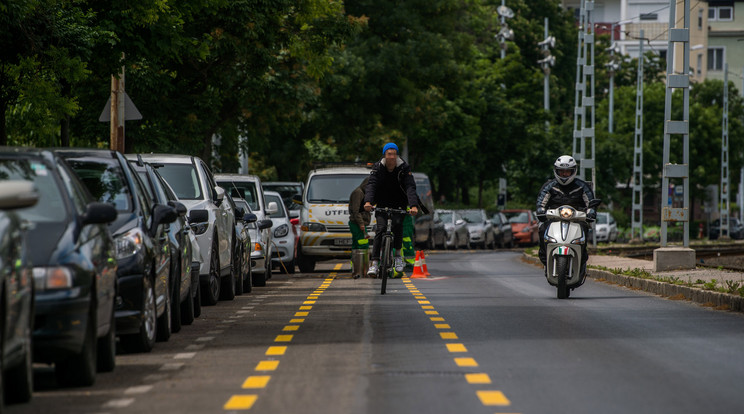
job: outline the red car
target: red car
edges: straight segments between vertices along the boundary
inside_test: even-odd
[[[514,242],[519,245],[526,245],[537,244],[539,241],[538,229],[539,223],[535,215],[531,210],[525,209],[508,209],[502,211],[507,218],[512,227]]]

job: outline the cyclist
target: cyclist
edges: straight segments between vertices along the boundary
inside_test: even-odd
[[[574,158],[568,155],[561,155],[554,163],[553,169],[555,178],[547,181],[542,187],[538,195],[536,212],[542,221],[539,228],[539,257],[544,266],[547,262],[544,235],[548,225],[544,220],[544,215],[548,209],[556,208],[563,205],[568,205],[578,210],[587,212],[587,217],[592,220],[596,218],[596,212],[589,208],[589,202],[594,199],[594,194],[588,183],[576,177],[578,168],[577,164]],[[582,248],[582,259],[581,274],[585,274],[587,255],[585,243]],[[584,235],[588,228],[584,224]]]
[[[415,217],[418,212],[418,199],[416,191],[416,185],[409,165],[398,156],[398,146],[391,142],[384,145],[382,152],[384,157],[374,165],[370,174],[370,179],[366,189],[364,209],[370,212],[374,203],[378,207],[386,207],[400,209],[409,208],[409,213]],[[377,211],[376,216],[376,232],[374,240],[371,264],[368,271],[368,276],[373,276],[377,274],[379,263],[382,236],[386,230],[387,214]],[[395,272],[402,272],[404,268],[404,263],[401,251],[402,245],[403,218],[399,215],[393,215],[392,220],[393,225],[395,257],[394,264]]]

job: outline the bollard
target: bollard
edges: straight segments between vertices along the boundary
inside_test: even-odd
[[[366,275],[369,265],[369,256],[368,249],[352,249],[352,277],[357,278]]]

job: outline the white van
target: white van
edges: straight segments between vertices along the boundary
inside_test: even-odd
[[[294,201],[301,204],[300,217],[301,234],[299,244],[297,248],[297,264],[301,272],[313,272],[316,261],[337,258],[350,258],[352,241],[348,223],[349,219],[348,205],[351,192],[370,174],[370,169],[363,167],[334,167],[316,169],[310,172],[302,196],[295,196]],[[374,224],[374,217],[372,226],[368,227],[368,233]]]

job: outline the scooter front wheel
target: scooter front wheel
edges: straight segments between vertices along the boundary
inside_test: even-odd
[[[556,273],[558,278],[557,291],[557,299],[564,299],[568,298],[570,294],[570,290],[567,286],[567,277],[569,269],[570,261],[570,257],[566,256],[561,256],[556,258]]]

